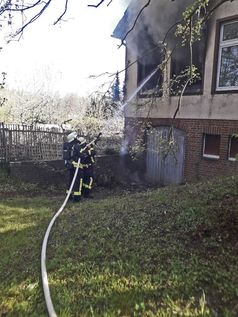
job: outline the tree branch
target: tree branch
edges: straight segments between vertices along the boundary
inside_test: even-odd
[[[65,8],[63,12],[53,24],[54,25],[56,25],[62,18],[66,13],[68,8],[68,0],[65,0]]]
[[[12,4],[7,3],[3,6],[2,6],[0,11],[0,15],[5,12],[7,11],[16,12],[22,12],[33,8],[42,3],[42,0],[39,0],[34,3],[35,4],[25,6],[21,5],[23,6],[17,6],[14,8]]]
[[[97,8],[106,0],[102,0],[96,5],[88,5],[88,7],[93,7]]]
[[[29,21],[16,31],[16,33],[12,35],[12,38],[22,34],[25,28],[31,24],[39,18],[48,7],[52,0],[48,0],[40,11],[32,17]]]
[[[125,35],[121,41],[122,42],[120,46],[119,47],[119,48],[123,45],[126,38],[130,32],[134,29],[137,22],[140,16],[146,7],[148,7],[151,1],[152,0],[148,0],[148,1],[140,10],[137,15],[131,28],[127,31]]]
[[[109,6],[111,4],[113,0],[110,0],[108,4],[106,5]]]

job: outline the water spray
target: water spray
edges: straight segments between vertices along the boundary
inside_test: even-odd
[[[159,69],[157,66],[142,82],[130,96],[120,107],[111,119],[110,121],[109,119],[106,126],[105,124],[102,131],[106,131],[107,128],[113,123],[113,119],[114,119],[120,115],[122,114],[122,112],[124,109],[134,98],[140,91],[144,86],[156,73]]]
[[[128,105],[126,104],[129,104],[132,99],[137,95],[144,86],[155,74],[158,70],[158,67],[155,67],[157,68],[153,70],[142,82],[133,93],[122,106],[122,108],[126,108],[124,107]]]

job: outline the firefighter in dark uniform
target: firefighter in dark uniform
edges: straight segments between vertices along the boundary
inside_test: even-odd
[[[69,170],[69,181],[67,193],[70,187],[77,167],[78,167],[78,171],[72,191],[71,197],[75,202],[79,202],[81,200],[82,192],[86,198],[91,198],[90,194],[92,187],[94,176],[95,153],[94,146],[100,138],[101,133],[91,142],[87,144],[86,140],[82,137],[78,137],[77,132],[73,132],[67,136],[67,141],[64,145],[64,157],[66,165]]]
[[[78,171],[75,182],[73,188],[72,194],[75,202],[79,202],[81,200],[83,184],[83,162],[86,156],[86,154],[84,150],[83,151],[84,145],[84,140],[82,143],[82,139],[81,137],[77,137],[77,141],[79,141],[75,144],[73,152],[72,163],[74,170],[78,167]]]
[[[91,192],[94,180],[94,171],[95,157],[96,153],[94,149],[94,143],[93,143],[89,145],[86,150],[86,155],[84,159],[83,160],[83,194],[85,198],[93,198],[90,194]]]
[[[95,157],[96,153],[94,149],[94,147],[98,141],[102,134],[103,133],[99,133],[97,137],[94,140],[87,144],[86,140],[82,137],[77,138],[80,142],[81,147],[81,151],[83,154],[82,160],[81,160],[83,167],[83,187],[82,192],[83,190],[83,196],[86,198],[94,198],[90,195],[92,188],[92,187],[94,180],[94,173]]]
[[[75,171],[75,168],[72,163],[73,159],[73,156],[74,146],[80,142],[77,139],[77,132],[73,131],[75,132],[72,132],[68,135],[63,147],[63,157],[65,165],[68,171],[68,177],[67,188],[66,193],[68,194],[74,175]],[[73,199],[73,194],[71,194],[69,199]]]

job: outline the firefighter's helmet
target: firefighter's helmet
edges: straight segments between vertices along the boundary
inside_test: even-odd
[[[83,137],[79,137],[77,138],[80,143],[81,144],[85,144],[86,143],[86,139]]]
[[[71,142],[75,139],[77,138],[77,132],[73,131],[75,132],[71,132],[67,137],[67,142]]]

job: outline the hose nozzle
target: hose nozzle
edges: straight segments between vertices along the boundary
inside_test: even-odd
[[[100,138],[102,134],[102,133],[101,131],[95,139],[95,142],[97,142]]]

